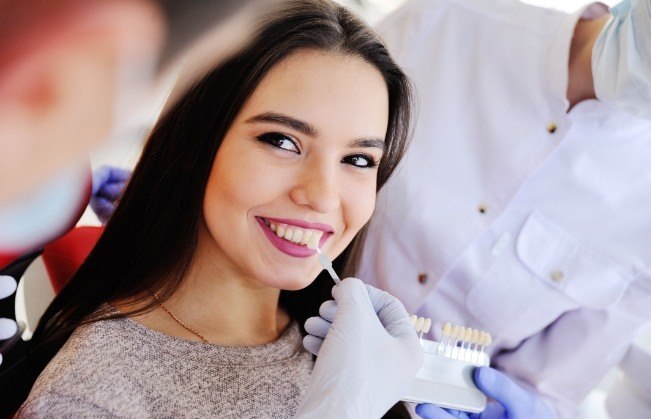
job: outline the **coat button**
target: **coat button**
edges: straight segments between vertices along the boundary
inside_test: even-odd
[[[550,277],[554,282],[559,283],[564,280],[564,274],[562,271],[558,270],[555,270],[550,273]]]
[[[425,273],[420,273],[418,276],[418,281],[420,284],[424,284],[426,283],[428,279],[428,275]]]
[[[551,122],[547,124],[547,131],[551,134],[555,133],[557,129],[557,125],[555,123]]]

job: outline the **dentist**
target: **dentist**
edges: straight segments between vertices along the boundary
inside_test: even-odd
[[[609,10],[597,2],[571,15],[507,0],[411,0],[390,16],[378,27],[393,54],[414,80],[421,103],[414,139],[401,169],[382,192],[369,232],[360,276],[401,299],[408,311],[432,319],[436,325],[447,321],[489,331],[495,339],[490,352],[494,369],[477,369],[476,384],[500,405],[479,417],[538,418],[576,418],[579,404],[610,368],[621,360],[638,329],[651,319],[651,254],[648,239],[651,235],[651,166],[651,0],[626,0]],[[424,418],[452,417],[441,409],[424,405],[417,410]],[[441,334],[433,325],[435,339]]]

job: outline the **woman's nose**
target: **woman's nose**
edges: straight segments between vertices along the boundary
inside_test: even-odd
[[[330,168],[325,164],[313,164],[301,172],[294,187],[290,190],[290,196],[293,201],[300,205],[308,206],[319,213],[329,213],[336,209],[340,206],[340,192],[336,177],[335,170]]]

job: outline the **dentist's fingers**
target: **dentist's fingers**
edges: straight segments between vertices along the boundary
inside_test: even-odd
[[[449,419],[461,417],[457,415],[456,416],[445,410],[437,406],[430,404],[425,403],[423,404],[418,404],[415,409],[415,411],[421,418],[426,419]]]
[[[111,167],[110,173],[109,182],[114,183],[123,183],[127,181],[130,177],[132,172],[129,170],[124,169],[117,167]]]
[[[107,198],[111,200],[115,200],[120,197],[125,187],[125,183],[107,183],[100,188],[98,192],[101,197]]]
[[[306,335],[303,339],[303,347],[314,355],[318,355],[318,354],[323,343],[325,340],[311,335]]]
[[[114,210],[114,203],[111,201],[101,197],[91,197],[90,205],[93,210],[102,223],[106,223],[111,216]]]
[[[503,373],[495,369],[481,366],[475,369],[473,376],[477,387],[489,397],[493,399],[502,405],[506,413],[505,417],[516,419],[547,419],[556,417],[551,407],[539,396],[523,388],[509,377]]]
[[[360,279],[352,277],[344,279],[340,284],[333,287],[332,294],[339,305],[351,305],[362,306],[366,304],[371,304],[381,324],[389,334],[397,338],[405,338],[409,340],[416,336],[413,326],[405,309],[401,302],[390,294],[384,291],[363,283]],[[331,314],[329,313],[320,313],[322,317],[327,318],[322,314]],[[327,301],[322,306],[326,305]]]
[[[319,311],[319,315],[327,321],[332,322],[335,316],[337,308],[337,303],[333,300],[327,300],[320,306]]]
[[[110,167],[106,166],[102,166],[92,172],[92,193],[93,195],[97,193],[101,187],[109,181],[111,175],[110,171]]]
[[[306,331],[311,335],[321,338],[325,338],[332,324],[328,321],[320,317],[312,317],[307,319],[304,325]]]
[[[374,287],[367,285],[368,294],[375,310],[380,321],[387,331],[394,337],[407,337],[411,338],[415,333],[414,329],[408,314],[401,302],[390,294]]]

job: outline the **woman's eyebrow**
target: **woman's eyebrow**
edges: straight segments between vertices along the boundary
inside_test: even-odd
[[[267,122],[276,123],[287,126],[295,130],[312,137],[318,137],[318,131],[312,126],[306,122],[281,114],[270,112],[265,113],[254,116],[246,120],[247,123],[256,122]]]
[[[378,138],[362,138],[351,141],[347,146],[351,148],[379,148],[384,152],[386,149],[386,142]]]
[[[249,118],[244,122],[249,123],[261,122],[274,123],[284,125],[309,136],[314,137],[318,137],[318,130],[308,123],[286,115],[272,112],[266,112]],[[379,148],[384,152],[386,148],[386,144],[381,138],[360,138],[352,141],[346,145],[350,148]]]

